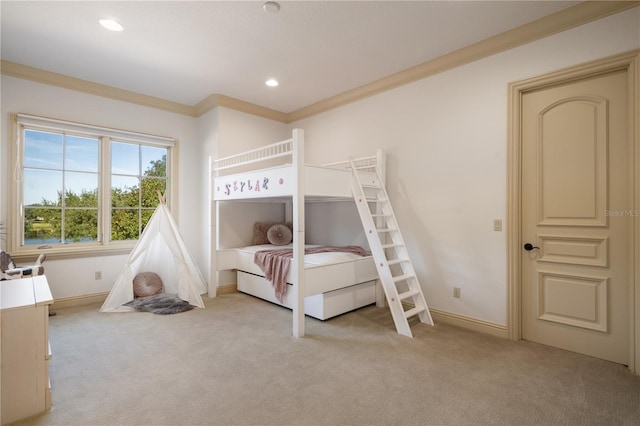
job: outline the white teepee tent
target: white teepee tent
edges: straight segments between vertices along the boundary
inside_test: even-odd
[[[176,294],[182,299],[197,307],[204,308],[204,304],[200,295],[206,293],[207,287],[204,278],[189,254],[176,225],[162,197],[160,197],[160,203],[151,217],[138,242],[130,254],[124,266],[109,295],[102,306],[99,312],[127,312],[133,310],[124,304],[134,299],[133,286],[133,279],[139,272],[153,272],[159,275],[163,282],[165,293]]]

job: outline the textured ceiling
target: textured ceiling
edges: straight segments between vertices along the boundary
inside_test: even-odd
[[[282,1],[280,12],[275,14],[264,12],[262,2],[246,1],[70,1],[4,1],[0,1],[1,59],[192,106],[213,94],[221,94],[286,113],[360,86],[579,3],[575,2],[553,1]],[[126,29],[118,33],[107,31],[98,24],[98,20],[106,17],[118,20]],[[263,82],[269,78],[279,79],[280,87],[267,88]]]

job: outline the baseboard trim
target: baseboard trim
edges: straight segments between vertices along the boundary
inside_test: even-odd
[[[100,293],[78,296],[56,299],[54,299],[54,302],[51,307],[51,310],[71,308],[81,306],[92,304],[104,303],[109,293],[110,292],[103,292],[105,293]]]
[[[483,333],[506,339],[508,338],[506,326],[490,322],[467,317],[461,315],[435,309],[429,308],[432,317],[435,322],[440,322]]]
[[[505,326],[452,313],[431,308],[429,310],[434,321],[454,325],[463,328],[491,335],[502,338],[507,338],[507,331]],[[106,292],[94,294],[55,299],[53,304],[50,310],[63,309],[93,304],[104,303],[109,293]],[[229,284],[218,286],[216,293],[218,295],[237,293],[237,284]]]
[[[59,309],[63,309],[87,305],[93,304],[104,303],[110,292],[103,292],[105,293],[100,293],[55,299],[51,307],[51,310]],[[237,291],[237,284],[229,284],[217,287],[217,295],[236,293]]]
[[[237,288],[237,284],[228,284],[226,285],[218,286],[217,289],[216,294],[218,295],[235,293],[238,292]]]

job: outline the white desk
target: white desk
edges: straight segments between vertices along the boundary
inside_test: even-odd
[[[13,280],[0,281],[1,377],[1,402],[0,423],[7,424],[51,409],[51,389],[49,377],[48,362],[51,356],[48,338],[49,305],[54,303],[45,275]]]

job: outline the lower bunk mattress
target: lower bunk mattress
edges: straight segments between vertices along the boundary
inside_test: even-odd
[[[309,254],[305,256],[305,314],[323,320],[376,302],[376,281],[378,276],[372,256],[364,257],[350,253],[334,253],[325,253]],[[262,271],[254,262],[254,254],[259,250],[274,249],[272,245],[265,245],[218,251],[219,265],[223,265],[222,269],[237,269],[237,286],[240,291],[289,308],[293,307],[292,291],[287,291],[282,304],[276,299],[272,283],[265,279]],[[295,281],[290,271],[287,277],[289,290]]]

